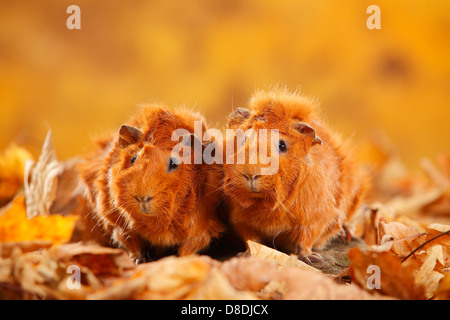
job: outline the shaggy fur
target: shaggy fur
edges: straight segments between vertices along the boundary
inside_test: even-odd
[[[172,132],[176,129],[186,129],[193,134],[194,128],[194,120],[205,122],[201,116],[188,110],[172,110],[164,106],[150,105],[141,107],[140,112],[129,121],[129,125],[138,130],[132,130],[137,136],[121,128],[119,133],[97,141],[97,147],[92,153],[85,156],[83,162],[79,167],[79,172],[87,188],[87,194],[93,213],[106,232],[116,243],[129,251],[131,258],[140,261],[145,260],[145,243],[158,247],[177,247],[179,256],[191,254],[207,247],[212,239],[218,237],[223,228],[215,212],[221,196],[220,190],[216,186],[221,184],[223,171],[219,168],[202,164],[190,164],[180,163],[177,169],[170,171],[168,167],[172,149],[179,141],[171,141]],[[203,132],[207,128],[203,124]]]
[[[356,209],[364,194],[365,184],[344,143],[319,120],[316,112],[317,108],[315,101],[283,88],[269,91],[259,91],[250,100],[248,109],[241,109],[229,116],[229,128],[246,130],[250,128],[256,129],[279,129],[280,139],[286,143],[287,151],[279,153],[279,171],[274,175],[259,176],[254,182],[254,191],[249,186],[249,180],[243,175],[252,176],[259,175],[261,164],[225,164],[224,190],[231,199],[231,221],[236,231],[244,240],[263,241],[275,243],[289,251],[294,252],[302,259],[307,260],[317,255],[312,253],[312,248],[321,247],[341,230],[343,223]],[[235,152],[248,152],[249,142],[240,151],[235,146]],[[299,131],[299,123],[309,131]]]

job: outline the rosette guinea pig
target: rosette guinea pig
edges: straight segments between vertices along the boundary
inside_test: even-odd
[[[172,141],[172,134],[177,129],[184,129],[187,133],[189,141],[201,142],[201,138],[194,135],[194,121],[202,121],[202,132],[206,130],[204,118],[199,114],[185,109],[173,110],[161,105],[143,106],[138,114],[131,118],[128,125],[122,125],[119,132],[98,140],[94,151],[85,156],[78,169],[84,183],[93,214],[106,233],[111,237],[113,243],[128,250],[131,259],[141,262],[146,260],[146,245],[158,248],[176,248],[179,256],[195,253],[207,247],[212,239],[218,237],[223,227],[216,213],[218,204],[221,200],[221,190],[215,186],[220,185],[223,178],[223,171],[215,165],[189,163],[174,155],[172,150],[181,140]]]
[[[248,108],[239,108],[229,116],[228,127],[235,130],[240,129],[246,132],[252,128],[257,132],[261,129],[278,129],[279,140],[270,142],[278,159],[278,170],[273,174],[261,174],[263,166],[259,160],[253,164],[247,162],[230,164],[228,160],[224,165],[225,175],[223,189],[230,199],[231,208],[230,219],[235,231],[246,241],[268,242],[298,255],[300,259],[309,263],[323,260],[320,255],[311,249],[322,247],[341,230],[346,219],[351,216],[360,203],[366,188],[365,180],[360,172],[344,142],[319,119],[315,101],[283,88],[278,88],[273,90],[256,92],[250,100]],[[245,152],[249,155],[250,139],[243,139],[234,143],[234,153]]]

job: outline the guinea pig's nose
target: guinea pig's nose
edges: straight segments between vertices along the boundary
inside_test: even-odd
[[[258,175],[254,175],[242,174],[246,179],[246,180],[250,182],[255,181],[262,176]]]
[[[135,196],[135,199],[140,203],[146,203],[150,202],[150,200],[154,197],[146,196]]]
[[[256,193],[260,193],[257,191],[256,184],[256,180],[260,178],[262,176],[260,175],[254,175],[246,174],[242,174],[245,178],[246,179],[250,189],[252,189],[250,190]]]
[[[139,205],[140,210],[144,213],[147,214],[151,213],[151,207],[150,203],[153,197],[147,196],[135,196],[135,198],[137,201]]]

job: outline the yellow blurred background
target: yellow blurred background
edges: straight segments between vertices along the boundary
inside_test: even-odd
[[[245,105],[254,89],[272,84],[284,84],[319,99],[325,119],[337,130],[359,142],[367,140],[373,132],[385,132],[397,147],[408,164],[413,165],[423,156],[432,157],[450,149],[450,1],[375,0],[311,1],[296,0],[280,1],[259,0],[127,1],[25,1],[1,0],[0,5],[0,151],[13,141],[28,148],[33,154],[38,155],[48,127],[52,129],[58,158],[63,159],[80,154],[90,145],[90,137],[107,130],[118,128],[134,111],[137,104],[158,101],[173,105],[183,104],[194,107],[204,113],[211,127],[222,127],[227,114],[237,107]],[[77,4],[81,10],[81,30],[70,30],[66,28],[67,6]],[[366,26],[367,6],[377,4],[381,10],[381,30],[369,30]]]

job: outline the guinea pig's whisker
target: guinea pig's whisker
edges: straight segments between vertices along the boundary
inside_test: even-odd
[[[279,230],[274,236],[272,240],[272,245],[275,250],[279,250],[276,248],[275,241],[276,237],[283,231],[281,230]]]
[[[279,200],[278,197],[275,196],[274,198],[277,203],[289,214],[291,218],[295,218],[293,214],[287,209],[283,202],[287,199],[285,199],[282,201]],[[277,190],[275,188],[275,190],[277,194]]]

